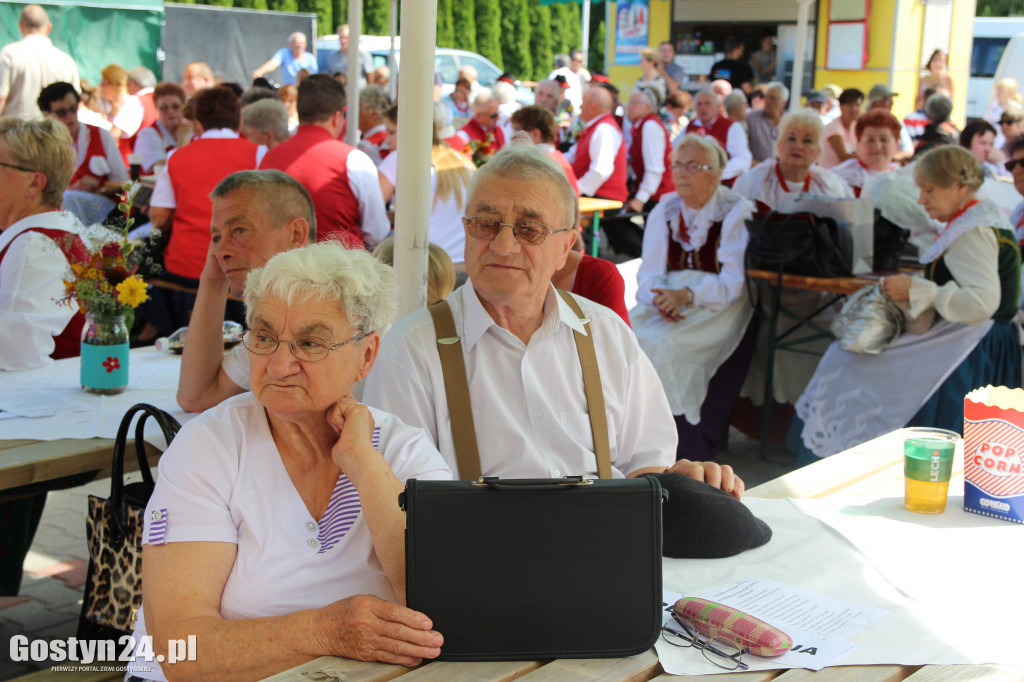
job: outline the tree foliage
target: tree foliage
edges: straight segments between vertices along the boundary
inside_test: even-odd
[[[977,0],[976,9],[976,16],[983,17],[1001,17],[1024,14],[1024,0]]]
[[[268,0],[268,9],[279,11],[298,12],[298,0]]]
[[[475,8],[476,0],[452,0],[453,47],[477,52]]]
[[[533,71],[532,56],[530,50],[530,39],[531,25],[529,19],[528,0],[501,0],[500,39],[504,70],[521,79],[529,78]]]
[[[529,13],[531,30],[530,37],[530,50],[533,60],[533,68],[532,79],[538,81],[544,79],[551,72],[553,54],[551,45],[552,41],[551,8],[547,6],[540,6],[537,0],[530,0],[530,9]]]
[[[453,0],[437,0],[437,12],[436,45],[442,47],[456,47],[455,36],[453,25]]]
[[[605,59],[606,26],[603,12],[597,12],[597,18],[592,11],[591,18],[590,29],[590,40],[588,54],[587,69],[591,72],[606,72]]]
[[[299,11],[312,13],[317,15],[317,30],[318,34],[328,34],[334,31],[331,0],[298,0]]]
[[[367,35],[389,35],[390,31],[390,0],[363,0],[363,33]]]
[[[501,8],[498,0],[476,0],[475,8],[477,52],[501,67],[503,63],[500,40],[501,22]]]

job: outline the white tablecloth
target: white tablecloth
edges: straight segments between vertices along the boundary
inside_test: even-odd
[[[192,416],[181,409],[175,399],[181,362],[180,356],[162,353],[150,347],[131,350],[129,365],[129,382],[127,390],[119,395],[104,396],[87,393],[80,388],[80,358],[71,358],[57,361],[45,367],[33,370],[0,372],[0,392],[6,393],[25,390],[46,391],[63,398],[75,400],[85,406],[86,410],[58,416],[34,418],[13,418],[0,420],[0,439],[23,439],[54,440],[66,438],[114,438],[123,415],[131,405],[142,402],[149,403],[168,412],[182,423]],[[151,424],[153,431],[147,430],[147,442],[151,433],[160,433],[155,424]]]

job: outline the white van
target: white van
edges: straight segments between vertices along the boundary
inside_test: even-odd
[[[1000,17],[996,18],[975,18],[973,23],[974,37],[972,48],[967,95],[966,115],[967,119],[982,118],[993,96],[993,83],[1003,76],[998,75],[1004,53],[1011,38],[1019,33],[1024,32],[1024,17]],[[1010,66],[1010,72],[1006,76],[1016,78],[1024,87],[1024,82],[1019,74],[1015,74],[1016,69]],[[1024,63],[1019,61],[1020,52],[1016,64],[1021,64],[1020,70],[1024,70]]]

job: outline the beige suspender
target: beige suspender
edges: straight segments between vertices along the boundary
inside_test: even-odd
[[[464,480],[476,480],[481,474],[480,462],[463,355],[450,307],[445,300],[428,307],[434,323],[442,369],[460,478]],[[574,337],[579,355],[592,430],[599,478],[606,479],[612,478],[606,414],[598,366],[589,321],[569,293],[559,290],[558,293],[584,324],[586,334],[574,331]]]
[[[481,469],[463,354],[450,306],[445,299],[427,307],[433,319],[444,380],[452,433],[460,477],[464,480],[477,480],[481,475]]]

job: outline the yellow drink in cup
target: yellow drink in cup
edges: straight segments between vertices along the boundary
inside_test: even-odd
[[[939,429],[919,428],[905,429],[904,452],[905,492],[905,507],[912,512],[934,514],[944,512],[946,505],[955,449],[960,436],[954,432]]]

